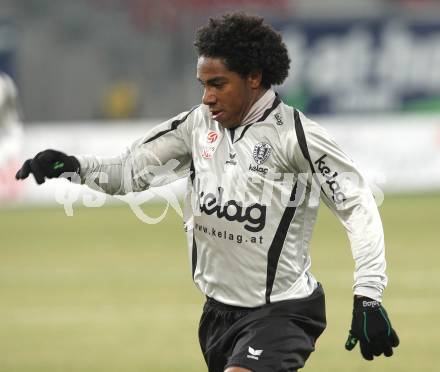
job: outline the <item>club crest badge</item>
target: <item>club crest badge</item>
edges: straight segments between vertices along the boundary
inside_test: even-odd
[[[253,157],[256,163],[259,165],[263,164],[266,160],[270,157],[272,150],[271,146],[266,143],[263,142],[256,144],[253,151]]]

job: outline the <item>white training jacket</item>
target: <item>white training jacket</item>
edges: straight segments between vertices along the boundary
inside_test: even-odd
[[[226,304],[245,307],[256,307],[271,302],[308,297],[318,285],[310,270],[311,263],[309,245],[318,210],[320,197],[339,219],[347,232],[355,262],[354,293],[380,301],[387,282],[382,223],[371,191],[351,159],[335,143],[324,129],[297,110],[285,104],[270,90],[273,97],[260,117],[233,130],[225,129],[213,119],[207,106],[200,105],[161,124],[137,141],[123,154],[110,158],[100,158],[93,156],[79,156],[82,183],[90,184],[92,180],[103,191],[109,194],[125,194],[132,191],[137,192],[184,177],[188,177],[188,193],[185,199],[185,222],[193,280],[204,294]],[[105,183],[98,180],[97,173],[105,173],[108,178]]]

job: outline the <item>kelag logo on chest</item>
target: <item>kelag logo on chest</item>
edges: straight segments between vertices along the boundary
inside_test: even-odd
[[[254,232],[260,231],[264,228],[266,220],[266,206],[256,203],[245,206],[241,203],[234,200],[223,202],[223,194],[224,190],[222,187],[218,187],[218,196],[211,193],[200,192],[199,197],[200,197],[199,202],[200,211],[207,215],[211,215],[215,214],[219,218],[224,218],[229,221],[245,222],[244,228],[249,231]]]

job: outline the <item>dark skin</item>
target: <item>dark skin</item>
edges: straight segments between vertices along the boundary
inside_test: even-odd
[[[209,106],[213,119],[217,121],[225,128],[231,129],[240,125],[254,103],[263,96],[267,89],[261,87],[261,80],[262,76],[261,72],[255,72],[243,77],[237,73],[228,69],[222,59],[200,56],[198,60],[197,69],[197,78],[204,88],[202,103]],[[245,368],[232,366],[226,369],[225,372],[253,372]]]
[[[243,77],[237,73],[228,69],[223,60],[218,58],[199,56],[197,66],[197,77],[204,89],[202,103],[209,106],[213,119],[217,121],[225,128],[231,129],[240,125],[254,103],[263,96],[267,89],[261,86],[262,72],[258,71],[251,73],[247,76]]]

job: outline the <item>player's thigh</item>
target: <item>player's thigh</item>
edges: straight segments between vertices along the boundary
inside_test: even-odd
[[[226,369],[225,372],[253,372],[250,370],[245,368],[239,367],[230,367]]]

